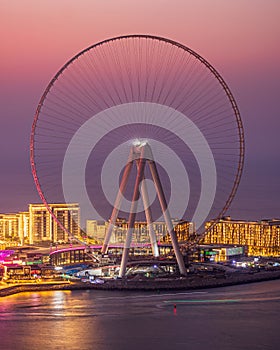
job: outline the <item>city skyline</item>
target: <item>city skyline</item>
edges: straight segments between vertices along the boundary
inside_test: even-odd
[[[280,142],[278,136],[279,126],[277,88],[280,79],[278,65],[280,53],[277,43],[280,32],[280,27],[277,16],[280,5],[273,1],[269,1],[263,6],[261,2],[237,1],[230,4],[219,1],[207,2],[177,1],[175,6],[166,1],[155,1],[152,6],[149,1],[133,4],[124,0],[117,3],[110,1],[104,3],[84,1],[81,6],[72,1],[61,1],[55,5],[43,2],[29,6],[18,1],[1,4],[1,33],[6,37],[2,40],[1,71],[2,76],[1,93],[1,129],[0,133],[1,157],[0,213],[24,210],[26,203],[40,202],[32,177],[29,162],[29,141],[33,117],[40,97],[49,82],[62,65],[78,52],[92,44],[117,35],[135,33],[155,34],[176,40],[196,51],[208,60],[221,74],[231,89],[239,107],[244,125],[246,149],[245,166],[239,190],[227,214],[238,219],[257,219],[279,217],[279,177],[280,173],[279,156]],[[68,20],[60,21],[62,11]]]
[[[72,251],[72,244],[78,244],[79,248],[92,245],[96,249],[101,249],[101,244],[105,241],[110,221],[87,220],[85,229],[81,231],[79,227],[80,213],[80,206],[76,203],[70,203],[66,206],[62,204],[52,203],[50,206],[53,212],[67,230],[63,230],[52,217],[43,204],[29,204],[29,211],[10,214],[0,214],[0,243],[1,249],[30,245],[49,246],[62,244],[61,252]],[[174,233],[182,247],[191,245],[196,241],[198,249],[213,249],[214,253],[221,249],[220,253],[215,256],[215,261],[227,259],[226,255],[245,254],[256,257],[279,257],[280,227],[280,220],[267,220],[257,221],[235,220],[228,216],[219,219],[213,227],[214,220],[210,220],[205,223],[206,234],[198,240],[194,223],[182,220],[172,220],[174,225]],[[163,221],[156,221],[151,224],[144,221],[135,221],[131,236],[131,248],[139,247],[138,254],[150,254],[156,257],[162,254],[162,250],[166,252],[172,250],[172,240],[168,230],[168,225]],[[116,249],[125,247],[129,225],[129,221],[123,218],[117,218],[109,239],[106,249]],[[65,246],[66,242],[71,243],[70,247]],[[71,231],[71,238],[66,232]],[[70,254],[68,258],[71,263]],[[152,234],[150,233],[152,224]]]
[[[280,0],[173,0],[81,0],[12,0],[1,0],[0,4],[1,72],[0,95],[0,273],[1,345],[3,349],[140,349],[246,349],[277,349],[279,342],[278,328],[280,292],[280,195],[279,119],[280,45]],[[243,129],[245,134],[245,162],[243,166]]]

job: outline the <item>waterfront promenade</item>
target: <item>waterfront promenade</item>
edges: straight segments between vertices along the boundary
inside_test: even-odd
[[[212,274],[212,275],[191,274],[186,277],[170,278],[165,278],[143,279],[139,278],[129,279],[113,279],[107,280],[102,284],[93,284],[88,281],[87,282],[77,281],[56,281],[33,283],[19,283],[8,284],[2,282],[0,286],[0,297],[23,292],[27,292],[61,290],[84,290],[88,289],[105,290],[111,291],[116,290],[124,290],[131,291],[135,290],[148,291],[175,290],[188,290],[220,287],[276,279],[280,279],[280,269],[271,271],[251,272],[238,272],[225,275]]]

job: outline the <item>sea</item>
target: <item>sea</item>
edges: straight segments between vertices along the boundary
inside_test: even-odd
[[[253,350],[280,349],[280,280],[269,281],[217,288],[188,291],[145,292],[89,290],[22,293],[0,298],[0,350],[52,350],[56,349],[75,350],[148,350],[152,349],[167,350],[235,350],[240,349]]]

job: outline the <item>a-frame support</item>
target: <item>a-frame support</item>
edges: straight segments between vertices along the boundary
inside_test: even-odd
[[[144,179],[144,171],[146,163],[148,163],[159,201],[164,218],[168,233],[170,234],[172,244],[181,275],[186,275],[186,269],[173,226],[164,193],[157,169],[155,164],[150,146],[147,142],[139,142],[139,144],[132,146],[128,160],[124,170],[119,189],[109,223],[102,249],[102,253],[106,253],[108,248],[109,243],[117,218],[120,208],[121,203],[127,184],[134,160],[137,166],[137,174],[135,182],[128,223],[128,229],[120,268],[119,277],[124,277],[126,270],[129,252],[131,244],[133,231],[137,209],[137,205],[141,191],[146,218],[148,226],[151,244],[154,256],[158,256],[159,255],[156,237],[153,227],[153,223],[151,211],[149,203],[148,193]]]

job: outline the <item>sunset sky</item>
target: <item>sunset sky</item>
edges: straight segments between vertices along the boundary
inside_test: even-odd
[[[0,213],[13,212],[27,209],[28,203],[40,202],[31,174],[29,162],[29,143],[31,127],[38,102],[48,83],[59,69],[72,57],[86,47],[108,38],[128,34],[151,34],[172,39],[183,44],[197,52],[211,63],[227,82],[239,106],[245,130],[246,153],[244,173],[235,199],[228,213],[234,218],[258,220],[264,218],[280,217],[280,35],[280,2],[276,0],[144,0],[56,0],[1,0],[0,5],[0,43],[1,47],[0,64],[1,75],[0,86],[1,125],[0,130]]]

